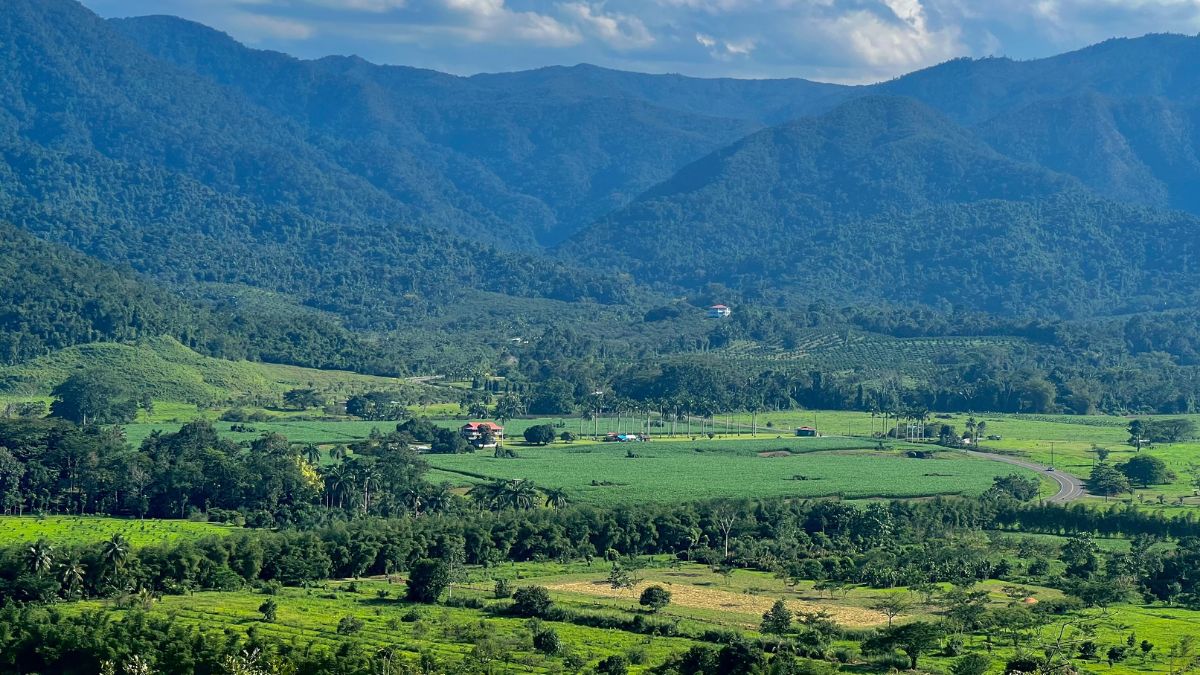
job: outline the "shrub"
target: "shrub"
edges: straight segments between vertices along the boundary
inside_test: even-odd
[[[526,617],[542,617],[550,610],[552,603],[548,590],[542,586],[529,586],[518,589],[513,596],[514,602],[512,608],[513,613]]]
[[[494,586],[494,597],[498,599],[506,599],[512,597],[512,591],[510,583],[505,578],[496,578]]]
[[[627,675],[629,662],[624,656],[618,655],[614,655],[601,660],[596,667],[596,673],[606,675]]]
[[[557,632],[552,628],[540,628],[534,632],[533,639],[533,645],[536,650],[544,654],[553,656],[559,653],[562,649],[561,641]]]
[[[338,623],[336,629],[337,634],[342,635],[352,635],[358,632],[364,627],[364,623],[359,619],[352,615],[348,615],[341,618]]]
[[[274,599],[268,598],[259,606],[258,610],[263,616],[263,621],[270,623],[275,621],[277,617],[278,604]]]
[[[961,657],[951,666],[950,671],[952,675],[985,675],[991,666],[992,659],[986,655],[980,654],[968,654]]]
[[[671,593],[660,586],[656,585],[652,585],[643,590],[639,599],[639,604],[653,612],[657,612],[668,605],[671,599]]]

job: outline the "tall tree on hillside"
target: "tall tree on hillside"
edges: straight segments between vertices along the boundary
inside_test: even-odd
[[[135,418],[138,408],[137,397],[133,392],[105,372],[94,370],[75,373],[51,391],[55,399],[50,406],[51,415],[80,424],[120,424],[130,422]]]

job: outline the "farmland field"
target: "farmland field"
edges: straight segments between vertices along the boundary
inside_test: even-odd
[[[181,520],[143,520],[86,516],[0,516],[0,546],[43,539],[51,540],[57,545],[84,545],[108,539],[114,534],[120,533],[135,547],[201,538],[214,535],[223,535],[232,531],[231,527],[214,524]]]
[[[564,488],[575,500],[606,505],[637,501],[666,502],[713,498],[843,496],[849,498],[892,497],[917,497],[942,494],[980,494],[991,485],[994,477],[1014,472],[1013,467],[942,452],[934,459],[910,459],[895,451],[841,450],[834,449],[864,445],[851,439],[790,439],[770,441],[658,441],[644,444],[554,445],[541,448],[520,448],[518,459],[498,459],[484,453],[469,455],[431,455],[426,458],[434,468],[475,478],[527,478],[540,486]]]
[[[887,596],[899,594],[910,602],[896,622],[937,619],[942,610],[904,589],[872,589],[855,585],[833,594],[817,590],[810,580],[792,584],[768,573],[738,569],[724,577],[705,565],[669,562],[661,556],[638,570],[634,589],[615,589],[604,581],[608,568],[605,563],[516,563],[493,569],[470,568],[452,596],[472,602],[472,608],[441,605],[417,605],[401,600],[404,584],[377,579],[331,581],[315,589],[284,588],[271,597],[279,606],[275,620],[267,623],[258,609],[267,596],[253,592],[206,592],[185,596],[165,596],[150,606],[151,614],[169,615],[204,632],[248,631],[294,644],[333,650],[347,638],[336,630],[340,619],[355,616],[363,625],[349,637],[373,652],[391,646],[398,661],[415,662],[422,654],[445,670],[480,659],[481,645],[491,645],[504,661],[494,663],[494,672],[562,672],[569,653],[575,662],[594,667],[602,657],[625,654],[631,662],[630,672],[639,673],[696,644],[703,644],[706,630],[739,630],[756,636],[763,609],[781,597],[793,610],[828,613],[843,629],[863,629],[887,624],[884,616],[870,607]],[[531,646],[533,623],[504,614],[508,600],[494,600],[491,592],[493,578],[509,579],[513,587],[540,585],[549,589],[554,605],[576,615],[603,616],[620,622],[647,616],[638,603],[638,589],[654,583],[672,592],[671,603],[652,619],[674,625],[678,637],[649,636],[615,628],[596,628],[554,619],[540,623],[555,630],[566,650],[555,656],[540,654]],[[1200,612],[1130,603],[1102,610],[1085,610],[1073,616],[1053,617],[1026,640],[1029,646],[1054,639],[1059,628],[1068,622],[1087,626],[1091,637],[1102,644],[1122,644],[1131,632],[1164,648],[1192,630]],[[987,607],[998,608],[1010,605],[1012,589],[1043,600],[1062,598],[1061,592],[1036,585],[985,581],[975,587],[987,593]],[[1165,653],[1156,653],[1146,660],[1131,658],[1114,666],[1093,665],[1112,675],[1165,672]],[[1002,641],[988,647],[976,636],[963,645],[966,650],[989,653],[997,664],[1017,652]],[[925,656],[925,669],[946,670],[955,660],[936,652]],[[127,611],[105,604],[86,602],[71,606],[73,611],[102,608],[117,616]],[[857,654],[857,638],[837,638],[833,646]]]

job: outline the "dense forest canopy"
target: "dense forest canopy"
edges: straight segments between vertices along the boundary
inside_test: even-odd
[[[998,338],[990,346],[895,363],[892,370],[835,359],[777,367],[754,363],[749,381],[784,382],[778,404],[869,406],[892,400],[939,407],[1021,409],[1019,390],[1053,388],[1040,410],[1179,412],[1193,409],[1197,340],[1189,306],[1195,299],[1194,143],[1193,38],[1166,35],[1115,41],[1041,61],[959,60],[866,88],[791,80],[714,80],[624,73],[587,66],[463,77],[339,57],[308,61],[248,48],[204,26],[168,17],[105,21],[70,0],[16,1],[0,19],[0,217],[10,222],[0,254],[7,310],[0,323],[0,361],[17,364],[71,345],[170,336],[202,354],[386,373],[503,374],[542,410],[586,407],[587,392],[686,362],[713,363],[749,345],[766,355],[795,353],[814,334],[914,339],[949,336]],[[735,305],[733,319],[711,324],[698,319],[715,302]],[[749,405],[744,383],[723,386],[729,405]]]

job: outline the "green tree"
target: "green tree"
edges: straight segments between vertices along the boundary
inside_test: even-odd
[[[284,393],[283,398],[284,404],[291,408],[299,410],[306,410],[309,408],[319,407],[325,404],[324,400],[314,389],[291,389]]]
[[[549,424],[543,424],[541,425],[534,425],[525,429],[523,435],[527,443],[534,445],[546,445],[553,442],[556,436],[555,428]]]
[[[890,626],[881,630],[874,636],[864,642],[864,650],[870,652],[885,652],[897,649],[908,655],[911,670],[918,669],[920,655],[938,648],[944,631],[938,624],[922,621]]]
[[[27,548],[25,552],[26,562],[31,572],[36,575],[40,575],[44,574],[50,570],[53,564],[53,553],[54,547],[49,544],[45,539],[39,539]]]
[[[277,619],[278,603],[272,598],[267,598],[264,602],[260,604],[258,611],[262,614],[264,622],[272,623]]]
[[[553,605],[548,591],[544,586],[535,585],[519,588],[513,595],[512,611],[519,616],[528,617],[544,617]]]
[[[985,675],[991,667],[992,659],[986,655],[980,654],[968,654],[959,658],[951,665],[950,670],[951,675]]]
[[[87,371],[74,374],[51,391],[55,399],[49,408],[52,416],[72,421],[79,424],[121,424],[131,422],[136,416],[138,405],[136,394],[107,373],[100,371]]]
[[[649,608],[651,612],[658,612],[669,604],[671,599],[671,593],[659,585],[651,585],[644,589],[640,595],[639,602],[641,606]]]
[[[790,630],[793,617],[791,610],[787,608],[785,601],[780,599],[775,601],[770,609],[763,614],[760,630],[764,633],[770,634],[781,635],[785,634]]]
[[[407,581],[406,598],[411,601],[425,603],[434,603],[450,584],[450,574],[447,566],[442,560],[431,560],[425,559],[417,562],[410,571]]]
[[[1103,496],[1106,501],[1111,497],[1131,491],[1129,479],[1120,471],[1103,462],[1094,467],[1086,484],[1089,491],[1093,494]]]
[[[570,499],[566,491],[560,488],[549,488],[544,490],[545,505],[557,511],[565,507],[570,503]]]
[[[894,619],[903,614],[911,607],[911,603],[902,595],[898,593],[890,593],[871,604],[870,608],[880,612],[887,617],[889,626],[893,625]]]
[[[1152,485],[1159,485],[1171,483],[1176,479],[1175,473],[1169,469],[1161,458],[1147,454],[1135,456],[1117,466],[1118,470],[1126,476],[1131,483],[1140,484],[1143,488]]]

